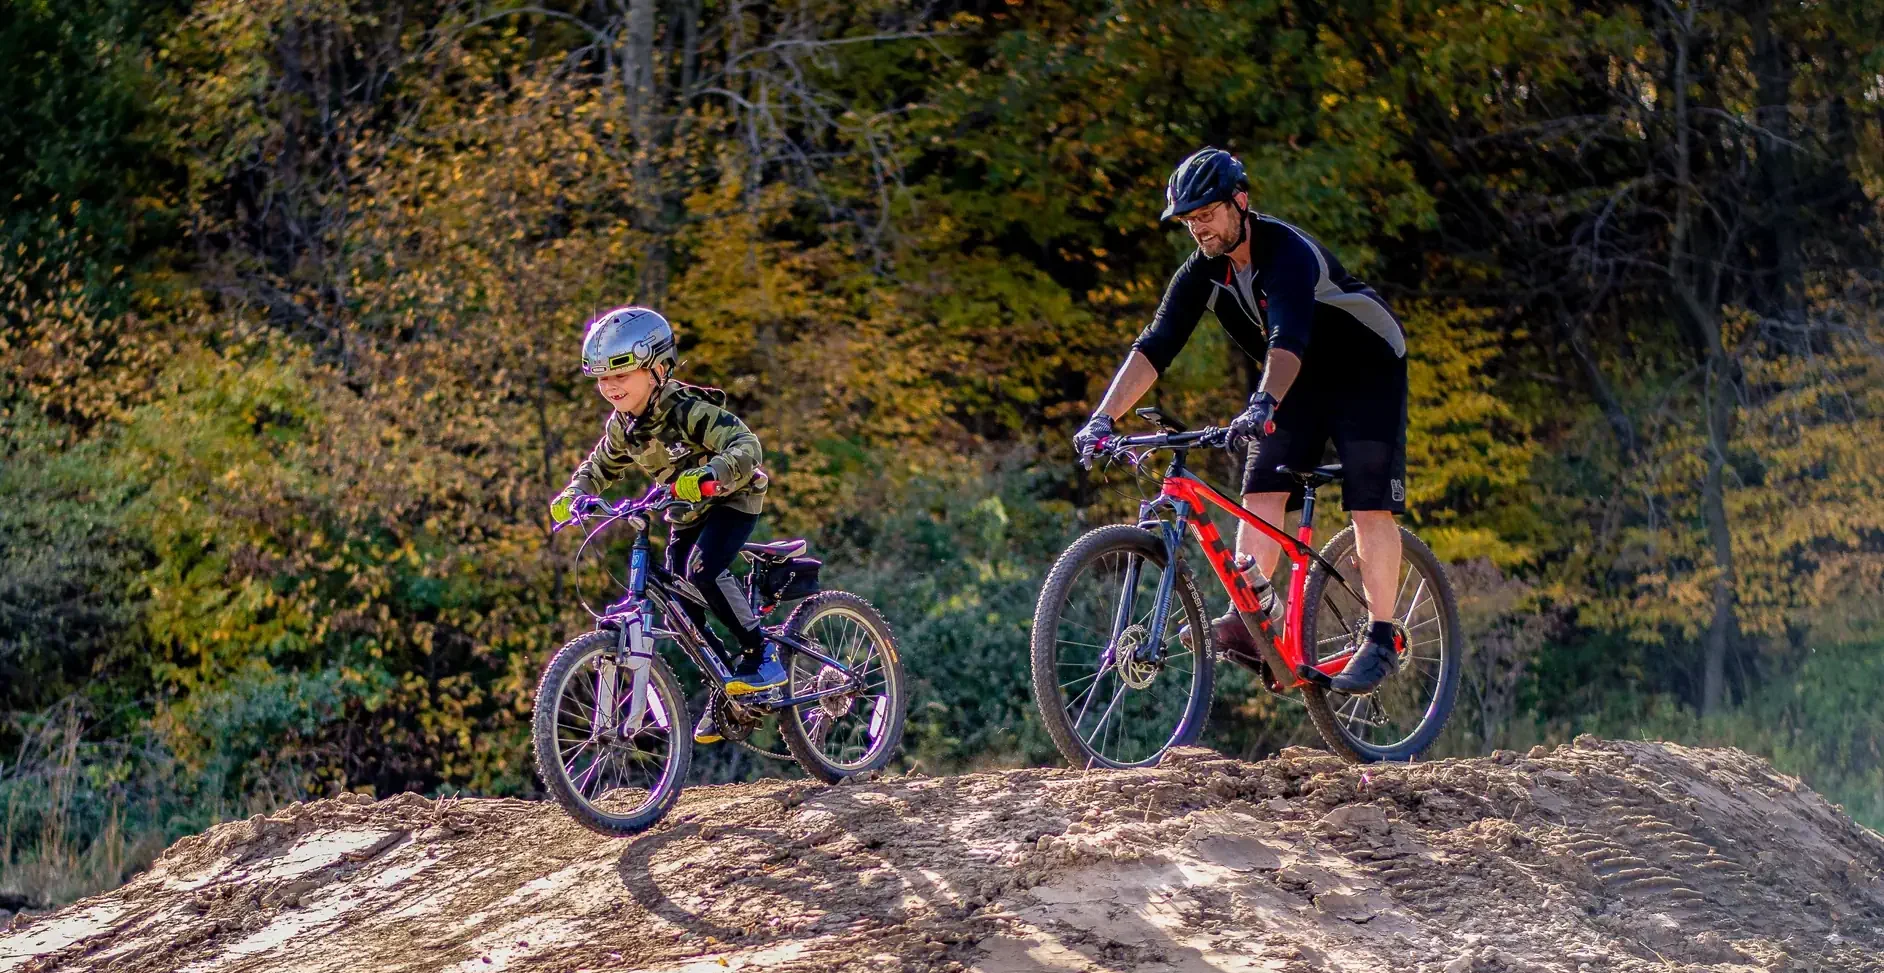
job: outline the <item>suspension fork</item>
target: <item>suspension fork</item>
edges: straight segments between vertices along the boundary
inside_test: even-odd
[[[1187,502],[1162,496],[1152,501],[1141,504],[1139,526],[1149,530],[1154,522],[1165,550],[1165,560],[1156,594],[1149,628],[1145,640],[1135,651],[1135,662],[1162,662],[1164,657],[1164,631],[1168,623],[1169,610],[1179,566],[1178,560],[1188,524],[1190,508]],[[1138,561],[1129,562],[1125,595],[1121,599],[1122,621],[1115,622],[1114,643],[1132,616],[1130,611],[1138,575]],[[1157,509],[1166,505],[1172,510],[1172,517],[1168,519],[1156,516]]]
[[[598,660],[595,711],[591,724],[592,737],[612,732],[619,737],[632,737],[642,729],[648,709],[648,690],[655,648],[649,603],[646,594],[651,553],[647,534],[645,530],[638,533],[631,550],[628,595],[610,607],[600,622],[616,626],[617,644],[615,652]],[[617,677],[621,668],[629,670],[628,715],[618,723],[615,719],[619,705],[616,695]]]

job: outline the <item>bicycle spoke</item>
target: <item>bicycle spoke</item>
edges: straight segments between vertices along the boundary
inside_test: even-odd
[[[593,738],[578,740],[569,747],[559,750],[559,757],[567,769],[573,756],[588,748],[596,742]]]
[[[1063,618],[1062,622],[1076,626],[1103,638],[1110,638],[1109,633],[1101,631],[1088,625]]]
[[[582,750],[588,750],[596,743],[591,739],[579,739],[569,749],[561,750],[559,755],[563,764],[563,773],[572,773],[575,768],[575,758],[582,755]]]
[[[1094,696],[1094,691],[1100,683],[1097,677],[1094,683],[1081,695],[1086,701],[1081,707],[1079,712],[1073,722],[1075,727],[1079,726],[1084,720],[1087,711]],[[1101,677],[1107,672],[1103,668],[1094,676]]]
[[[566,735],[581,740],[585,740],[595,736],[592,725],[582,725],[574,726],[558,721],[557,729],[569,731]],[[559,733],[559,737],[565,735]]]
[[[1120,700],[1129,687],[1121,680],[1119,688],[1114,694],[1107,708],[1101,716],[1092,735],[1087,738],[1086,742],[1090,745],[1092,741],[1092,736],[1098,735],[1098,730],[1106,725]]]
[[[596,774],[602,763],[602,756],[593,756],[586,770],[579,776],[573,776],[573,764],[565,765],[565,774],[571,774],[571,782],[579,793],[588,796],[588,781]]]
[[[1426,589],[1426,579],[1422,575],[1419,584],[1416,588],[1412,602],[1408,607],[1405,613],[1396,613],[1395,617],[1406,619],[1411,619],[1418,607],[1420,600]],[[1409,578],[1413,576],[1409,573]]]

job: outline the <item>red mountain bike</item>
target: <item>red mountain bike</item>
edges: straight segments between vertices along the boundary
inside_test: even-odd
[[[1402,528],[1403,559],[1394,615],[1399,662],[1397,672],[1369,693],[1348,695],[1328,685],[1357,649],[1369,622],[1352,525],[1339,533],[1318,553],[1311,547],[1316,489],[1341,479],[1340,465],[1290,471],[1305,489],[1301,520],[1294,536],[1255,516],[1186,469],[1189,449],[1230,447],[1228,429],[1185,430],[1153,408],[1136,413],[1162,428],[1158,434],[1110,438],[1099,445],[1102,456],[1138,467],[1155,451],[1174,451],[1158,496],[1141,504],[1137,523],[1103,526],[1082,536],[1060,556],[1048,576],[1035,611],[1031,646],[1033,690],[1047,728],[1062,755],[1076,766],[1134,767],[1154,765],[1170,747],[1195,742],[1205,725],[1214,686],[1214,655],[1208,618],[1181,549],[1188,527],[1262,651],[1261,660],[1237,660],[1256,670],[1270,692],[1282,695],[1299,688],[1313,723],[1332,751],[1352,762],[1410,761],[1434,742],[1453,708],[1462,659],[1456,598],[1440,562],[1412,532]],[[1292,566],[1282,619],[1272,619],[1207,514],[1207,505],[1220,508],[1279,544]]]

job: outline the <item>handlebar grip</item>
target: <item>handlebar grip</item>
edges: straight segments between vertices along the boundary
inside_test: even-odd
[[[716,480],[703,480],[699,485],[699,487],[702,498],[711,498],[720,492],[720,483]]]

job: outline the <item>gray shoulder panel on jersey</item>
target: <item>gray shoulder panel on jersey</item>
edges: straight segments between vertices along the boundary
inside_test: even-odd
[[[1327,304],[1344,311],[1382,338],[1392,349],[1397,357],[1404,357],[1406,352],[1404,335],[1399,323],[1383,304],[1366,294],[1346,292],[1332,280],[1328,265],[1320,246],[1300,229],[1284,221],[1276,220],[1301,238],[1316,258],[1319,273],[1315,288],[1316,303]]]

